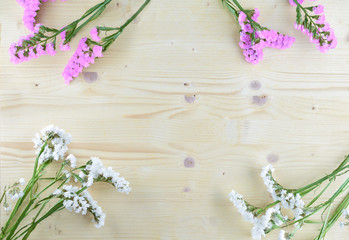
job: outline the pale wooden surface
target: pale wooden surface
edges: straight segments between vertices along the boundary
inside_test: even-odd
[[[246,7],[259,7],[262,13],[261,22],[265,25],[297,37],[297,42],[287,51],[265,49],[265,60],[257,66],[246,64],[237,45],[238,33],[234,21],[221,6],[219,0],[173,1],[153,0],[136,22],[129,27],[105,55],[86,71],[98,73],[98,80],[89,84],[81,77],[68,86],[64,84],[61,73],[72,52],[59,53],[54,57],[44,57],[15,66],[10,63],[7,51],[11,42],[28,33],[22,23],[22,8],[13,1],[1,0],[0,5],[1,43],[0,54],[1,187],[23,176],[30,177],[34,155],[31,140],[35,132],[52,123],[72,133],[74,140],[69,149],[83,161],[93,154],[100,157],[109,165],[116,169],[131,182],[134,191],[128,196],[119,194],[109,187],[93,188],[92,193],[107,214],[106,226],[99,230],[94,228],[90,217],[64,212],[52,217],[35,230],[32,239],[179,239],[183,240],[206,239],[250,239],[250,225],[244,222],[227,198],[233,187],[253,203],[261,205],[271,202],[259,176],[261,167],[272,161],[277,170],[276,174],[282,183],[291,187],[301,186],[327,173],[336,166],[349,151],[349,21],[347,17],[349,0],[319,1],[326,6],[327,18],[335,29],[339,42],[338,48],[327,55],[319,53],[306,37],[293,29],[295,11],[288,4],[286,0],[242,1]],[[66,2],[46,3],[39,16],[44,24],[59,27],[74,19],[97,0],[82,1],[70,0]],[[142,1],[124,1],[114,2],[97,23],[109,25],[118,24],[132,14]],[[335,226],[327,239],[348,240],[349,230]],[[316,227],[306,227],[295,239],[312,239],[318,231]],[[195,162],[194,168],[186,168],[183,161],[190,156]],[[254,80],[262,84],[258,91],[250,87]],[[6,220],[6,214],[2,213],[1,221]],[[77,37],[72,45],[77,46]]]

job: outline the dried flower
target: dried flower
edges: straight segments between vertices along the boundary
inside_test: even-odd
[[[324,6],[320,5],[315,6],[311,7],[304,7],[301,5],[304,1],[294,0],[290,0],[291,5],[296,6],[297,17],[296,19],[295,28],[301,31],[309,37],[311,43],[315,43],[320,51],[324,53],[328,52],[330,49],[334,49],[337,45],[337,39],[333,30],[328,22],[326,22],[326,18],[324,14]]]
[[[119,173],[114,171],[111,167],[106,168],[104,167],[102,162],[101,161],[98,157],[91,157],[91,160],[86,163],[85,169],[83,169],[79,174],[80,179],[84,179],[83,186],[88,187],[89,187],[95,182],[106,182],[111,184],[120,192],[128,194],[131,190],[129,186],[129,182],[124,179],[123,177],[119,177]]]
[[[69,154],[67,158],[66,159],[66,160],[70,165],[73,169],[74,168],[76,167],[76,163],[77,159],[76,158],[73,154]]]
[[[255,64],[259,63],[263,58],[263,49],[267,47],[279,49],[284,49],[288,48],[292,46],[295,40],[294,38],[280,33],[262,26],[257,22],[260,15],[260,11],[258,9],[250,10],[243,9],[237,0],[222,0],[223,4],[234,14],[240,27],[240,40],[239,44],[240,48],[244,50],[243,54],[248,62]]]
[[[97,28],[95,26],[90,32],[92,40],[98,42],[102,39],[98,36],[99,32]]]
[[[77,48],[77,49],[74,54],[69,61],[64,70],[62,75],[63,75],[66,84],[68,84],[82,72],[83,68],[85,68],[89,66],[94,63],[95,59],[95,58],[104,56],[102,54],[102,47],[97,45],[95,45],[92,49],[90,46],[90,40],[86,38],[82,38]]]
[[[230,194],[230,200],[238,210],[245,220],[252,223],[253,227],[251,232],[254,239],[259,239],[275,229],[279,229],[279,240],[290,240],[294,235],[297,230],[301,230],[304,224],[314,222],[319,222],[308,218],[320,211],[327,214],[326,219],[321,217],[322,225],[320,233],[314,240],[323,240],[329,230],[339,218],[341,214],[349,220],[349,211],[345,210],[349,204],[349,193],[345,197],[334,212],[331,211],[332,204],[341,193],[345,192],[349,184],[349,179],[346,180],[330,198],[326,201],[312,206],[319,201],[320,197],[328,188],[333,181],[338,177],[346,173],[349,166],[349,156],[346,156],[338,168],[331,173],[310,184],[297,189],[287,189],[280,185],[273,177],[274,168],[270,165],[264,167],[261,173],[264,182],[274,201],[263,208],[253,206],[243,199],[243,196],[233,191]],[[324,182],[329,182],[326,186],[306,205],[302,198],[303,196],[308,194],[315,190],[319,189]],[[293,226],[294,230],[288,233],[282,229]],[[289,211],[282,211],[289,208],[293,214],[291,217],[287,215]],[[349,223],[341,222],[339,226],[343,227],[349,224]]]
[[[44,146],[44,148],[42,152],[39,157],[39,164],[42,164],[43,162],[55,160],[56,161],[63,159],[68,149],[68,145],[71,141],[71,134],[67,133],[62,129],[58,129],[60,128],[50,125],[41,131],[41,135],[37,133],[33,141],[36,146],[33,147],[37,149],[36,153],[39,154]]]

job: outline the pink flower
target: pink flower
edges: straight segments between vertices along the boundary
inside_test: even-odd
[[[40,8],[41,3],[40,0],[28,0],[24,2],[24,5],[22,5],[24,8],[23,22],[26,28],[27,27],[30,31],[34,31],[35,23],[36,20],[35,19]]]
[[[317,5],[319,6],[315,6],[313,9],[313,12],[317,15],[323,14],[324,12],[324,6],[322,5]]]
[[[70,47],[69,43],[64,44],[65,38],[66,40],[66,31],[62,31],[64,32],[61,32],[60,36],[61,36],[62,41],[60,45],[60,49],[63,51],[70,51],[71,48]]]
[[[263,59],[263,48],[268,47],[280,49],[288,48],[294,43],[295,39],[292,37],[278,33],[277,31],[267,29],[256,31],[254,34],[251,24],[244,13],[240,11],[238,20],[241,28],[240,37],[240,42],[239,44],[240,48],[244,50],[243,54],[246,60],[247,61],[253,64],[256,64]],[[251,17],[254,21],[258,21],[259,11],[260,10],[256,9]],[[252,44],[252,38],[254,35],[254,41]]]
[[[290,5],[293,6],[297,6],[297,5],[294,0],[289,0]],[[297,0],[299,4],[304,4],[302,3],[306,0]]]
[[[52,43],[48,43],[46,46],[46,53],[49,55],[55,55],[56,53],[55,49],[54,48],[54,44]]]
[[[41,0],[43,1],[37,0],[17,0],[17,1],[24,9],[23,22],[26,28],[33,32],[36,24],[36,19],[37,14],[40,9],[41,2],[47,2],[47,0]],[[54,1],[56,0],[52,0]]]
[[[21,63],[43,55],[55,55],[56,51],[55,52],[55,47],[53,43],[49,43],[46,45],[34,44],[33,46],[33,40],[35,36],[38,33],[33,33],[29,35],[24,37],[21,37],[17,43],[12,43],[9,49],[9,53],[11,58],[11,62],[15,64]],[[39,28],[35,30],[39,31]]]
[[[90,32],[92,40],[98,42],[102,39],[98,36],[99,33],[97,28],[95,26]]]
[[[251,18],[253,21],[257,21],[260,15],[260,12],[258,8],[255,8],[254,11],[254,13]]]
[[[83,70],[83,68],[85,68],[89,66],[94,63],[95,59],[95,58],[104,56],[102,54],[103,47],[102,49],[102,46],[95,45],[92,50],[91,48],[87,42],[87,38],[84,38],[80,40],[78,47],[66,66],[62,74],[65,80],[65,83],[68,84],[75,78],[79,76],[79,75]]]
[[[309,23],[305,25],[304,21],[299,24],[295,22],[295,28],[301,31],[308,36],[311,42],[316,44],[318,49],[323,53],[327,52],[331,49],[334,49],[337,45],[337,39],[333,30],[330,26],[328,22],[326,22],[326,18],[324,14],[324,7],[321,5],[317,5],[310,10],[308,10],[314,14],[313,19],[315,19],[315,24]]]
[[[94,46],[93,51],[94,56],[98,57],[102,57],[103,56],[102,52],[103,48],[102,46],[95,45],[97,46]]]

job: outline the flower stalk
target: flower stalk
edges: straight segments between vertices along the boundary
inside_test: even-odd
[[[71,135],[67,133],[63,130],[53,126],[49,126],[44,129],[33,140],[37,149],[37,156],[34,165],[33,174],[27,185],[21,191],[20,186],[25,184],[23,179],[11,186],[6,186],[1,196],[0,203],[3,203],[5,209],[9,210],[7,197],[17,201],[5,224],[1,229],[0,235],[0,239],[12,240],[19,239],[27,239],[34,230],[38,224],[50,216],[66,208],[70,211],[85,214],[88,212],[93,215],[93,221],[96,227],[100,227],[104,225],[105,215],[87,190],[96,182],[103,182],[111,184],[120,192],[128,194],[131,190],[127,181],[111,168],[105,168],[99,158],[93,157],[84,164],[80,166],[76,167],[76,158],[71,154],[65,158],[68,149],[67,145],[71,142]],[[56,161],[61,163],[60,167],[53,176],[46,176],[46,168]],[[42,189],[38,191],[37,185],[43,185]],[[50,202],[54,207],[48,208]],[[74,186],[68,184],[73,181]],[[57,190],[52,191],[53,186]]]
[[[239,45],[242,50],[243,48],[243,54],[245,57],[246,61],[255,64],[259,63],[263,58],[263,49],[267,47],[272,48],[281,49],[285,49],[291,47],[295,40],[294,38],[280,33],[274,30],[271,30],[266,27],[262,26],[258,23],[258,20],[260,13],[258,9],[248,10],[242,7],[238,0],[221,0],[223,5],[232,13],[240,27],[240,40]]]
[[[349,176],[326,202],[318,203],[319,199],[330,187],[333,182],[339,177],[348,173],[349,163],[349,154],[333,172],[306,186],[296,189],[288,189],[278,183],[273,176],[274,169],[270,165],[264,168],[261,174],[268,191],[271,195],[274,201],[265,207],[257,207],[253,206],[244,200],[243,196],[233,191],[230,195],[230,199],[245,219],[253,224],[252,235],[253,239],[259,239],[274,230],[280,230],[279,239],[291,239],[295,234],[305,224],[321,224],[322,226],[318,235],[314,240],[323,240],[328,232],[346,210],[349,204],[349,194],[347,191],[349,187]],[[346,196],[332,214],[331,210],[334,205],[334,201],[346,192]],[[307,205],[302,198],[319,189],[321,189]],[[322,212],[322,217],[318,220],[309,219],[318,212]],[[291,210],[292,214],[286,214],[283,209],[287,209]],[[284,231],[291,227],[295,228],[289,232]],[[316,202],[318,205],[313,206]],[[348,224],[342,224],[343,226]]]

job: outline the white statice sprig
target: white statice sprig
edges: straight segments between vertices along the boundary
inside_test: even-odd
[[[296,193],[296,194],[284,188],[274,179],[272,175],[274,171],[274,169],[271,165],[267,165],[269,166],[264,167],[261,173],[261,176],[268,191],[271,195],[274,201],[280,201],[281,204],[283,208],[288,209],[289,209],[293,212],[295,220],[298,220],[304,217],[306,212],[305,208],[305,204],[300,195],[300,194]],[[309,211],[308,214],[310,214]]]
[[[102,209],[98,204],[92,197],[87,190],[82,189],[75,186],[69,185],[64,185],[61,190],[57,190],[52,194],[59,198],[63,199],[63,205],[67,210],[77,212],[75,213],[80,213],[85,216],[88,211],[94,216],[93,220],[96,224],[95,225],[97,229],[103,226],[105,222],[105,214]]]
[[[253,239],[260,240],[262,236],[265,236],[267,232],[269,232],[274,226],[278,227],[284,222],[278,218],[284,218],[280,211],[280,205],[278,204],[272,207],[268,208],[265,212],[265,214],[259,217],[257,215],[257,211],[259,208],[253,206],[245,201],[242,195],[233,190],[230,194],[230,200],[238,210],[245,220],[253,224],[253,228],[252,228],[251,232]]]
[[[77,166],[77,158],[71,154],[67,154],[68,149],[68,145],[71,141],[71,135],[60,128],[50,125],[42,130],[40,134],[36,134],[34,140],[37,155],[34,166],[33,174],[23,191],[21,186],[26,185],[26,181],[22,178],[11,186],[6,186],[0,197],[0,204],[4,207],[5,211],[11,211],[8,219],[4,226],[0,228],[0,239],[12,239],[22,237],[26,239],[41,221],[51,215],[65,208],[70,211],[84,215],[90,213],[97,228],[103,227],[105,220],[105,214],[102,209],[89,193],[87,189],[97,182],[102,182],[111,184],[120,192],[128,194],[131,190],[128,182],[110,167],[105,167],[100,159],[96,157],[92,157],[83,165]],[[60,166],[54,175],[46,171],[46,167],[53,162],[58,162],[52,166]],[[35,209],[36,216],[30,216],[26,213],[32,213]],[[11,207],[11,200],[16,200],[15,204]],[[24,221],[31,223],[23,225]],[[75,183],[71,184],[74,179]],[[20,228],[17,227],[25,225]]]
[[[1,197],[0,202],[4,201],[3,206],[5,211],[10,211],[12,208],[9,202],[8,203],[8,198],[13,201],[15,201],[23,197],[24,195],[23,191],[21,188],[21,186],[25,185],[25,181],[24,178],[20,178],[19,181],[10,186],[5,186],[3,193]]]
[[[349,220],[349,211],[346,209],[345,208],[342,212],[342,216],[347,220]],[[349,225],[349,222],[342,222],[342,220],[339,224],[341,229],[342,228],[343,228]]]
[[[76,158],[73,154],[69,154],[66,159],[66,161],[71,167],[72,168],[76,168],[77,163],[77,159]]]
[[[87,163],[84,169],[83,168],[79,174],[80,179],[84,180],[83,181],[82,183],[84,187],[89,187],[95,182],[106,182],[111,184],[120,192],[128,194],[131,190],[129,186],[129,182],[125,180],[126,179],[122,177],[121,178],[119,173],[114,171],[111,167],[104,167],[104,166],[101,160],[97,157],[91,157],[91,158]]]
[[[68,145],[72,140],[71,134],[65,132],[64,130],[52,125],[50,125],[41,130],[41,134],[37,133],[33,139],[34,144],[34,148],[36,148],[36,154],[40,155],[38,159],[38,163],[41,164],[47,161],[57,161],[63,159],[68,149]]]

